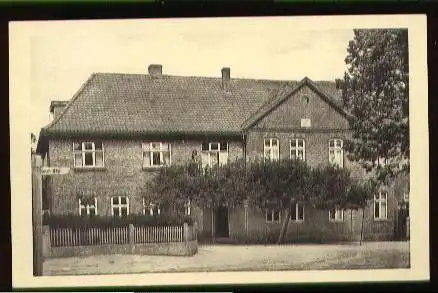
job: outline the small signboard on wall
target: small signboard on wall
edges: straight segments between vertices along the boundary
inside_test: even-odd
[[[301,118],[301,127],[303,128],[307,128],[311,127],[311,120],[308,118]]]

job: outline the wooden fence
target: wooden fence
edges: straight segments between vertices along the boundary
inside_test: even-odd
[[[195,228],[193,227],[176,226],[151,227],[141,226],[136,227],[130,224],[130,226],[120,227],[96,228],[91,227],[77,228],[49,228],[50,238],[50,243],[51,247],[64,247],[106,245],[141,244],[152,243],[162,243],[179,242],[197,240],[197,234]]]

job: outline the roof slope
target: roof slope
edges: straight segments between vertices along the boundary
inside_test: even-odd
[[[222,81],[220,77],[187,77],[163,75],[157,79],[144,74],[97,73],[92,75],[79,91],[75,95],[60,115],[42,130],[43,135],[105,134],[196,133],[236,134],[242,132],[242,126],[249,118],[262,109],[271,105],[285,94],[301,83],[294,81],[279,81],[231,78],[230,92],[225,92],[222,88]],[[332,96],[337,92],[334,82],[313,82],[323,92],[338,100],[340,96]]]

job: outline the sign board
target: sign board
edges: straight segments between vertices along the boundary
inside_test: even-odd
[[[41,170],[41,175],[63,175],[69,173],[70,169],[71,168],[65,167],[42,167]]]

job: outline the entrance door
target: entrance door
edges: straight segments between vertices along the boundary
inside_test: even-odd
[[[215,216],[215,236],[218,237],[229,237],[228,215],[228,211],[227,207],[219,207],[216,209]]]

